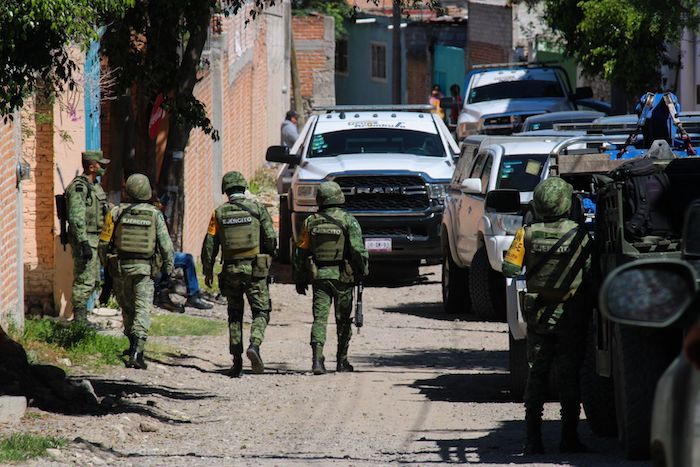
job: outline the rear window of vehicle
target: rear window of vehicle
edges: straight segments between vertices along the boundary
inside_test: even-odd
[[[497,188],[502,189],[514,189],[523,192],[533,191],[537,184],[541,181],[541,177],[548,155],[514,155],[502,158],[497,181]]]
[[[307,157],[331,157],[346,154],[371,153],[402,153],[422,156],[445,157],[445,149],[438,134],[406,129],[380,128],[364,128],[318,133],[313,135],[308,150]]]
[[[525,70],[496,70],[479,74],[473,78],[471,91],[467,97],[467,103],[475,103],[501,99],[526,98],[556,98],[565,96],[564,90],[554,69],[529,69]]]

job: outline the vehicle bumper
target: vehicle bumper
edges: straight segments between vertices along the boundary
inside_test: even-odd
[[[429,212],[421,216],[364,216],[358,213],[352,213],[358,221],[363,231],[363,238],[373,238],[392,239],[392,252],[370,252],[371,261],[408,261],[425,260],[429,263],[438,263],[442,256],[442,248],[440,236],[441,231],[442,211],[438,212]],[[294,238],[297,239],[302,229],[303,222],[312,213],[306,212],[293,212],[292,219]]]
[[[489,236],[485,237],[485,245],[491,267],[493,270],[501,272],[502,268],[503,259],[510,246],[515,236],[509,235],[497,235],[495,236]]]

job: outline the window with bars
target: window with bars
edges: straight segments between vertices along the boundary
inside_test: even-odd
[[[386,44],[378,43],[371,43],[371,78],[374,79],[384,80],[387,78],[386,61]]]
[[[348,73],[348,43],[346,39],[336,40],[335,55],[335,65],[337,73],[346,74]]]

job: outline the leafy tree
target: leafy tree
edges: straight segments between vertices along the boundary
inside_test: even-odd
[[[575,57],[585,73],[589,75],[600,75],[631,95],[638,95],[643,91],[661,88],[660,66],[677,62],[677,57],[668,56],[668,44],[679,42],[683,28],[696,29],[700,23],[700,4],[695,0],[524,0],[528,5],[543,4],[545,22],[560,37],[567,55]]]

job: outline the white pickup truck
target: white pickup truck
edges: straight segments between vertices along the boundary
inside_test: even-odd
[[[421,261],[438,264],[441,256],[440,226],[446,189],[454,170],[458,147],[444,123],[434,114],[429,112],[431,106],[337,106],[318,110],[306,123],[297,142],[290,150],[281,146],[269,147],[266,157],[268,161],[285,163],[278,178],[278,192],[280,196],[280,255],[284,260],[291,252],[291,245],[298,238],[304,219],[317,210],[315,195],[320,182],[331,180],[340,184],[346,199],[345,208],[356,217],[360,224],[371,261],[401,262],[416,268]]]

